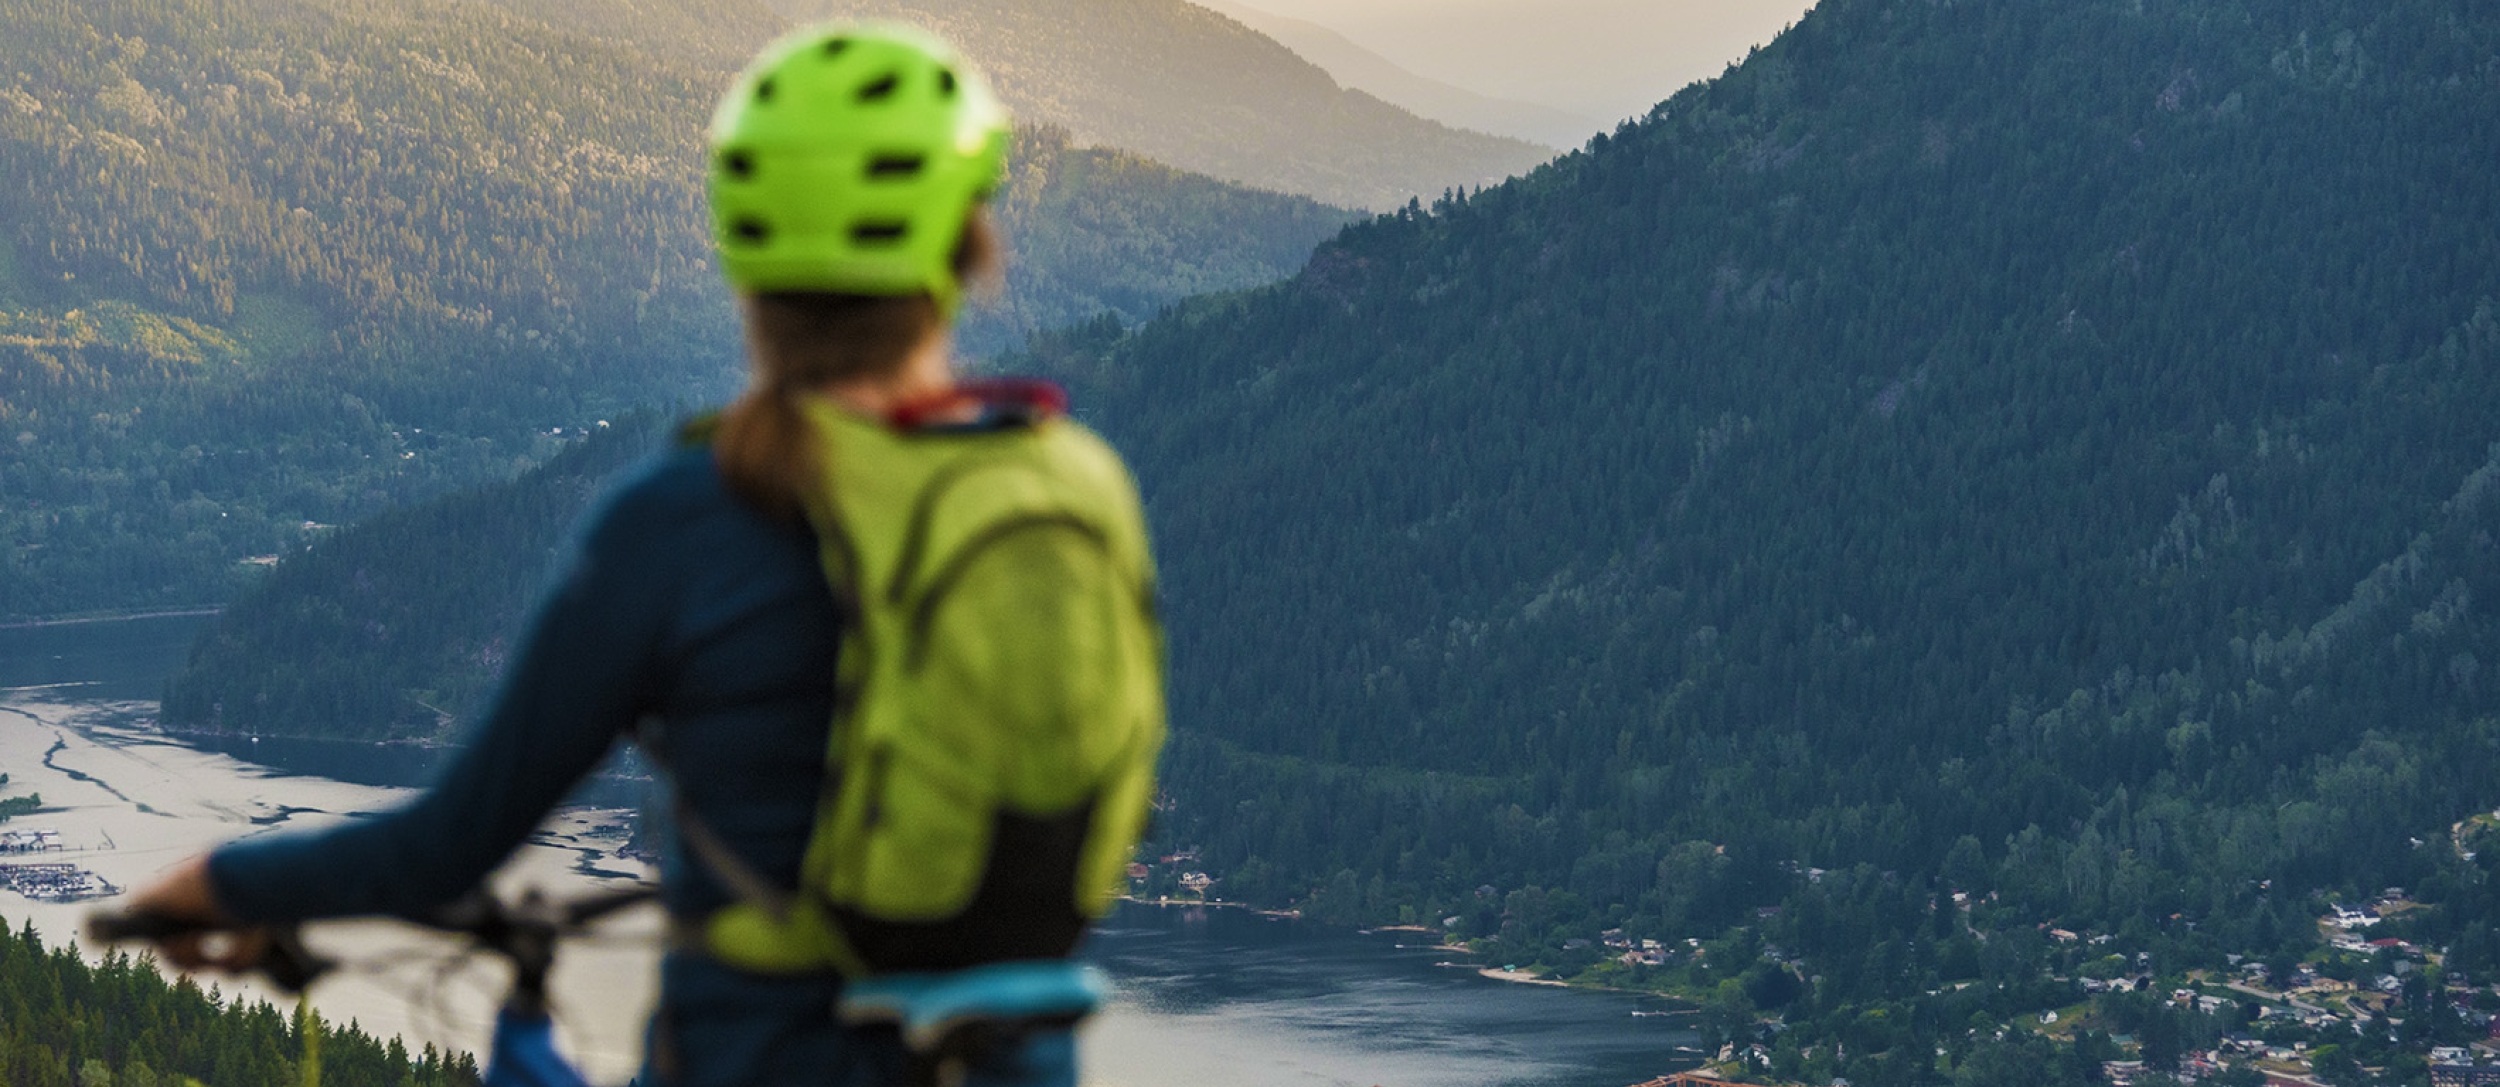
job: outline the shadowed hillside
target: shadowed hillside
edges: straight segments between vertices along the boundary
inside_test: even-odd
[[[631,407],[723,397],[740,367],[736,328],[712,258],[701,194],[701,128],[732,65],[782,24],[777,14],[733,2],[695,17],[686,5],[614,0],[459,0],[413,5],[317,0],[0,3],[0,280],[0,437],[16,454],[0,466],[9,549],[0,555],[0,616],[219,601],[266,559],[296,549],[325,528],[458,485],[509,476]],[[1016,261],[998,298],[973,308],[961,342],[979,356],[1017,344],[1029,332],[1110,312],[1137,321],[1181,295],[1266,282],[1294,270],[1346,214],[1309,200],[1227,185],[1114,150],[1073,147],[1062,129],[1022,133],[1000,209]]]

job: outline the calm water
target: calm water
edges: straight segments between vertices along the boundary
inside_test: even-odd
[[[76,685],[62,695],[97,700],[157,700],[163,695],[163,682],[185,662],[193,638],[215,617],[202,615],[91,622],[0,627],[0,689]]]
[[[217,620],[212,614],[0,628],[0,688],[44,687],[55,698],[101,701],[154,700],[161,698],[165,681],[187,661],[192,641]],[[448,751],[403,745],[380,746],[359,742],[239,736],[182,736],[186,744],[294,773],[369,785],[417,788],[431,780]],[[641,801],[645,787],[642,781],[595,777],[571,798],[576,803],[627,807]]]
[[[1119,997],[1087,1032],[1088,1082],[1108,1087],[1287,1087],[1304,1084],[1337,1087],[1621,1087],[1693,1065],[1685,1016],[1650,998],[1503,983],[1441,964],[1452,955],[1412,944],[1416,934],[1368,934],[1230,909],[1125,906],[1090,941],[1088,953],[1119,981]],[[96,700],[154,700],[210,617],[171,617],[98,623],[0,629],[0,688],[78,684],[47,693]],[[440,753],[360,744],[223,737],[188,741],[291,773],[386,785],[421,784]],[[631,786],[611,786],[610,803]]]
[[[1472,969],[1435,966],[1452,955],[1399,941],[1420,939],[1416,934],[1368,934],[1232,909],[1164,908],[1127,903],[1093,936],[1088,953],[1120,982],[1120,1002],[1096,1025],[1088,1047],[1089,1075],[1120,1087],[1181,1083],[1219,1087],[1274,1087],[1291,1084],[1415,1087],[1510,1084],[1519,1087],[1622,1087],[1695,1065],[1695,1055],[1677,1048],[1694,1042],[1686,1017],[1653,998],[1506,983],[1479,977]]]

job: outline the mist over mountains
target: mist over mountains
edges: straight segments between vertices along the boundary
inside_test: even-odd
[[[1512,137],[1555,148],[1578,146],[1603,126],[1596,119],[1547,106],[1493,98],[1411,72],[1322,25],[1223,0],[1192,0],[1272,38],[1328,72],[1341,85],[1359,89],[1420,115],[1456,127]]]
[[[1184,0],[770,0],[775,9],[797,20],[836,15],[901,19],[930,27],[982,63],[1018,116],[1067,127],[1079,141],[1125,148],[1185,169],[1260,188],[1305,194],[1344,207],[1386,209],[1457,186],[1493,184],[1549,158],[1547,147],[1428,122],[1366,93],[1341,88],[1324,70],[1241,24]]]
[[[1223,0],[1231,4],[1320,25],[1409,72],[1501,100],[1533,103],[1592,119],[1591,131],[1609,129],[1691,82],[1715,75],[1801,18],[1814,4],[1808,0]],[[1584,142],[1586,133],[1561,145],[1572,147]]]

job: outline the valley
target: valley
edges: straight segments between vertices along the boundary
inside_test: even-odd
[[[753,29],[838,9],[919,17],[973,42],[1028,122],[998,212],[1026,266],[965,332],[981,372],[1044,376],[1134,465],[1156,539],[1174,728],[1141,895],[1210,895],[1331,925],[1412,927],[1509,978],[1677,997],[1711,1066],[1734,1079],[1918,1087],[2297,1082],[2419,1085],[2488,1074],[2500,976],[2492,824],[2500,814],[2500,264],[2500,16],[2446,0],[1823,1],[1766,46],[1560,155],[1418,122],[1234,22],[1188,5],[777,0],[695,35],[663,0],[510,0],[411,13],[344,4],[341,26],[415,27],[404,57],[305,31],[216,27],[198,4],[112,11],[109,36],[58,5],[12,0],[23,42],[0,73],[0,166],[19,176],[150,180],[25,187],[0,268],[6,616],[223,603],[162,694],[169,727],[232,734],[452,743],[484,704],[578,515],[737,380],[731,313],[704,260],[692,118]],[[412,117],[458,138],[383,151]],[[331,152],[301,164],[252,152],[264,140]],[[591,88],[634,86],[603,114]]]

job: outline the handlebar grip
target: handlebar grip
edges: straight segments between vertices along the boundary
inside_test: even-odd
[[[299,929],[293,925],[267,927],[267,943],[259,960],[253,967],[274,984],[291,993],[298,993],[335,968],[336,962],[311,952],[302,942]],[[86,935],[99,942],[162,941],[182,936],[232,930],[194,920],[143,911],[122,911],[92,912],[86,919]]]
[[[97,910],[86,917],[85,932],[90,939],[100,942],[154,941],[209,931],[209,926],[196,921],[143,911]]]
[[[619,911],[657,899],[659,892],[658,886],[650,884],[638,884],[617,890],[605,892],[574,901],[564,909],[564,921],[568,927],[588,925]]]

